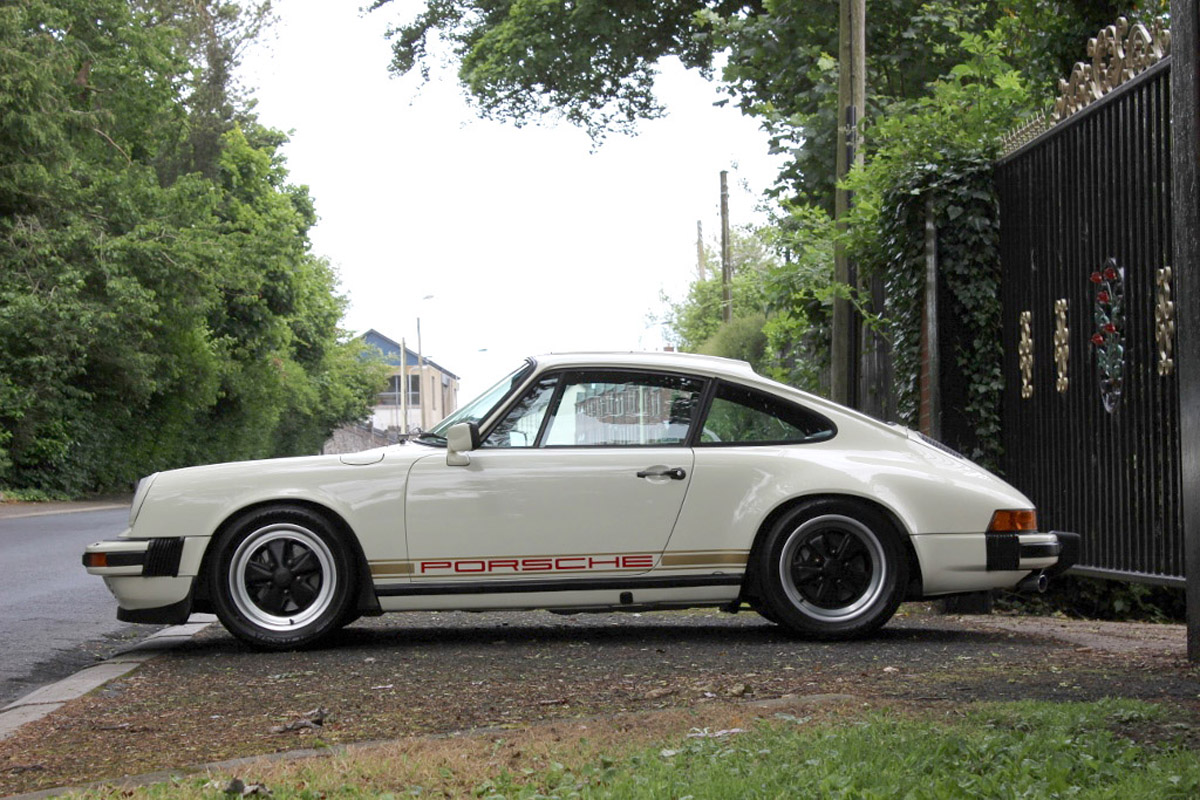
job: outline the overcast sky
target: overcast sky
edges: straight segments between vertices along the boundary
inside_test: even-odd
[[[240,79],[254,93],[261,122],[292,133],[284,150],[293,182],[309,185],[321,220],[311,234],[316,254],[328,257],[338,270],[350,305],[345,325],[358,334],[372,327],[415,350],[419,316],[425,354],[462,378],[463,402],[528,355],[552,351],[662,349],[662,333],[647,317],[663,310],[659,294],[681,297],[696,271],[696,222],[701,220],[710,243],[719,231],[719,171],[730,170],[732,219],[736,225],[753,220],[760,197],[778,168],[756,123],[731,108],[715,108],[716,87],[675,64],[664,65],[658,89],[669,110],[667,118],[643,124],[637,137],[611,136],[597,151],[585,133],[565,123],[520,127],[477,119],[449,71],[425,85],[418,77],[389,78],[390,47],[383,33],[410,2],[362,16],[358,0],[278,0],[278,23],[245,55]]]

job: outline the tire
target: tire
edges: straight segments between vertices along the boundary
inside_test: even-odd
[[[904,596],[908,578],[908,566],[899,536],[894,527],[878,512],[868,506],[851,501],[825,499],[806,502],[785,515],[769,531],[760,551],[758,567],[759,589],[765,617],[797,633],[816,639],[846,639],[860,637],[875,631],[891,619]]]
[[[216,614],[224,626],[238,638],[258,649],[283,650],[311,646],[336,631],[353,615],[354,571],[350,553],[324,518],[310,510],[292,506],[261,508],[231,525],[216,541],[210,588]]]

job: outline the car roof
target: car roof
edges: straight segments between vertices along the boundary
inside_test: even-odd
[[[758,374],[747,361],[721,357],[675,352],[628,351],[598,351],[594,352],[576,352],[550,353],[534,357],[539,369],[583,367],[643,368],[682,371],[708,377],[724,377],[808,404],[825,413],[837,417],[840,423],[852,418],[871,427],[894,434],[898,432],[893,426],[855,410],[836,403],[828,399],[782,383]]]
[[[717,376],[723,375],[744,379],[760,378],[748,362],[739,360],[713,356],[674,352],[630,351],[597,351],[593,352],[576,352],[550,353],[537,356],[533,359],[542,367],[559,367],[570,366],[593,367],[597,366],[672,369]]]

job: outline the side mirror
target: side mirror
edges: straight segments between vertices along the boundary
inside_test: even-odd
[[[448,466],[466,466],[470,464],[469,452],[480,447],[480,432],[476,422],[463,422],[452,426],[446,431],[447,449],[446,461]]]

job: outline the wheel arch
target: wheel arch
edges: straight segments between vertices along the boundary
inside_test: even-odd
[[[793,497],[780,504],[765,517],[757,530],[751,548],[742,587],[741,599],[757,598],[759,579],[757,573],[762,548],[770,531],[779,519],[799,506],[810,502],[829,500],[845,502],[866,507],[878,513],[890,524],[900,540],[908,567],[909,581],[906,591],[906,600],[921,599],[923,580],[920,562],[908,530],[898,515],[890,508],[874,499],[857,495],[837,493],[817,493]]]
[[[282,498],[257,502],[230,513],[211,534],[197,576],[194,581],[194,610],[212,613],[212,599],[209,594],[209,576],[216,553],[215,543],[226,531],[254,513],[271,508],[301,508],[319,516],[332,528],[342,544],[347,547],[355,564],[354,577],[356,582],[354,607],[361,614],[374,615],[382,613],[371,576],[369,564],[357,536],[342,516],[327,506],[310,500]]]

